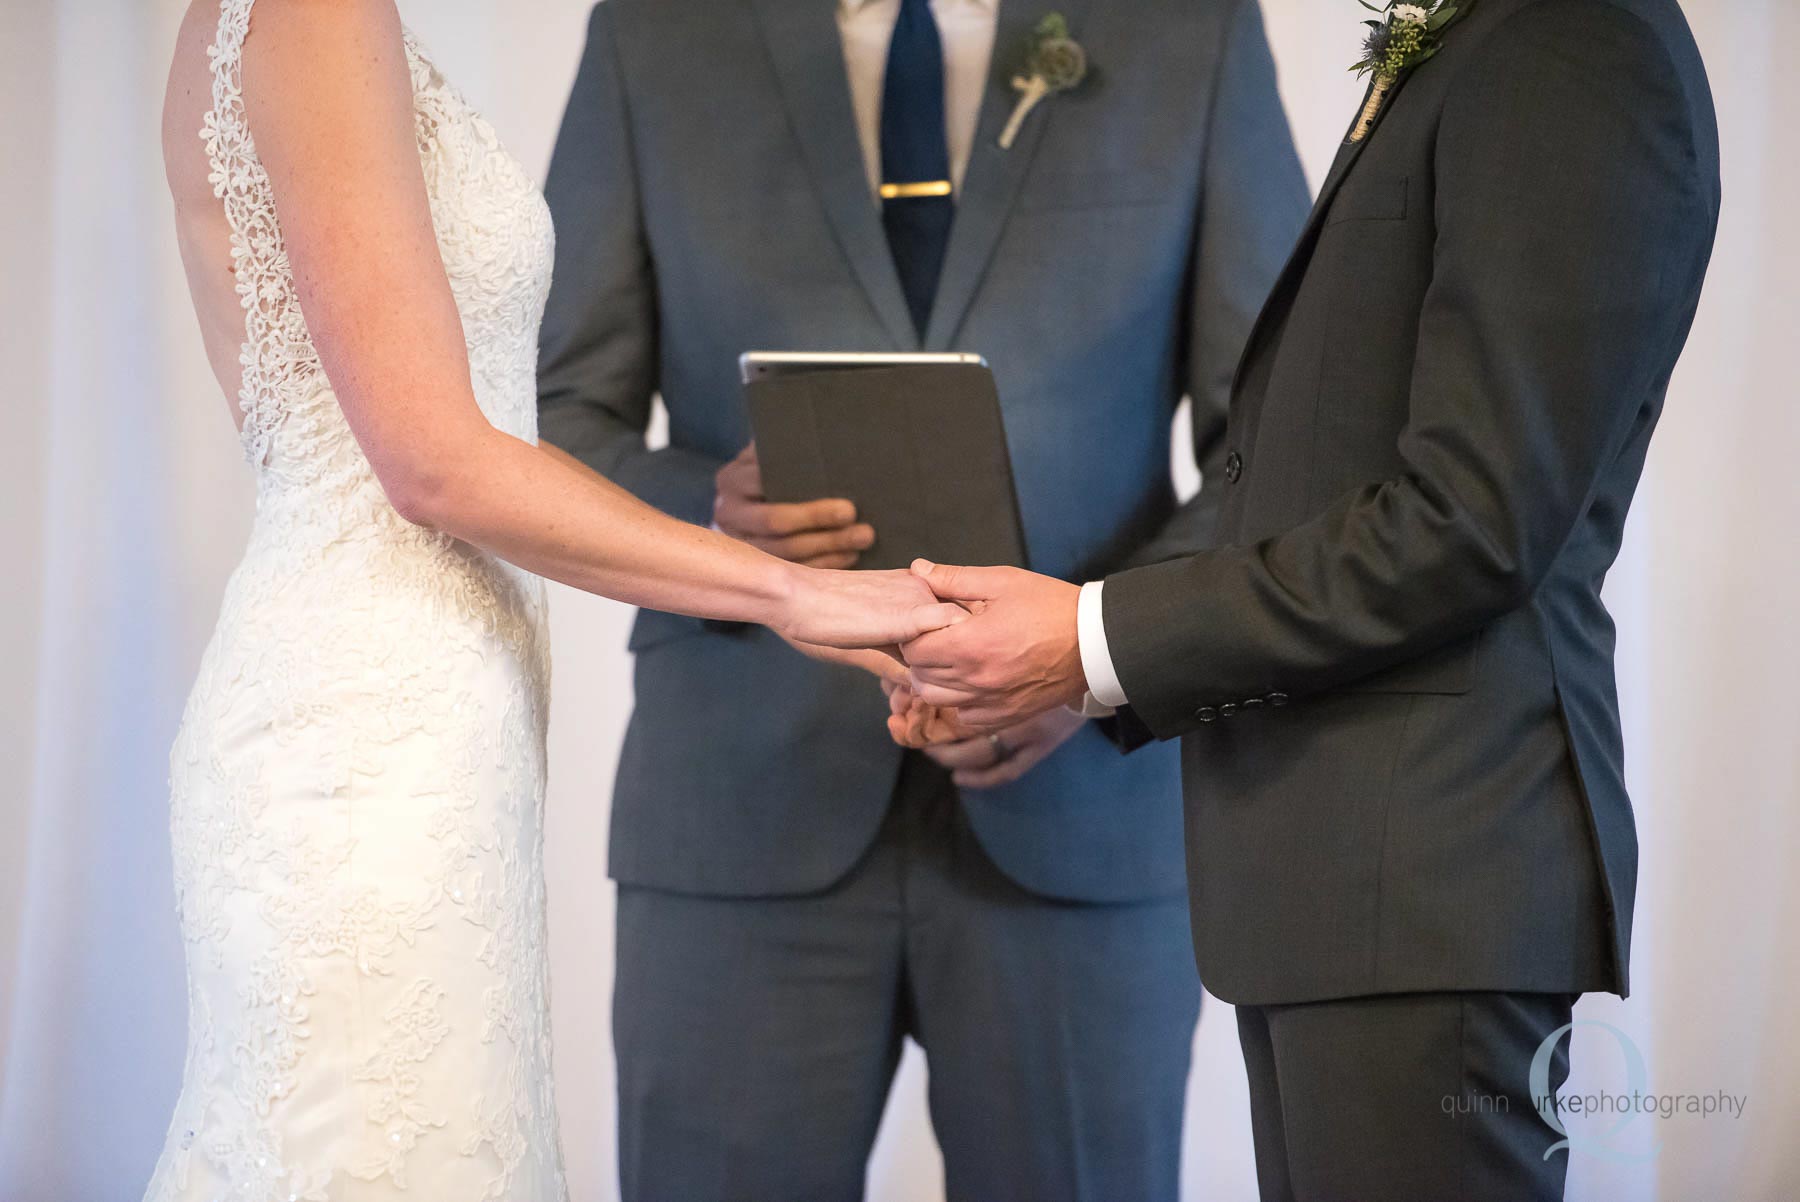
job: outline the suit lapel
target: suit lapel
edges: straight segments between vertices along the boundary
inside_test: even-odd
[[[927,350],[947,350],[958,332],[991,261],[1021,185],[1059,101],[1054,96],[1044,100],[1028,118],[1010,149],[999,148],[999,137],[1018,99],[1011,82],[1022,66],[1023,50],[1030,32],[1048,13],[1062,11],[1078,41],[1082,36],[1081,15],[1087,0],[1003,0],[999,9],[992,62],[977,127],[925,339]]]
[[[1300,275],[1308,264],[1318,236],[1333,200],[1378,129],[1382,120],[1414,72],[1406,71],[1389,89],[1364,137],[1352,143],[1348,134],[1356,127],[1354,118],[1323,181],[1317,198],[1292,252],[1279,275],[1253,325],[1238,362],[1232,385],[1234,395],[1248,365],[1270,329],[1284,312]],[[1369,95],[1368,91],[1356,111],[1359,118]]]
[[[801,152],[843,253],[896,347],[912,351],[920,342],[904,297],[875,202],[870,193],[845,70],[842,45],[828,0],[752,0]]]

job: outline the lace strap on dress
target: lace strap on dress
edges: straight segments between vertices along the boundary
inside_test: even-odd
[[[255,464],[266,464],[274,434],[308,393],[317,391],[323,374],[304,321],[276,215],[271,188],[251,137],[242,92],[242,56],[255,0],[222,0],[216,38],[209,50],[213,102],[200,131],[207,152],[214,195],[222,201],[229,228],[236,289],[246,314],[246,334],[240,357],[242,373],[238,402],[244,416],[242,440],[247,457]]]

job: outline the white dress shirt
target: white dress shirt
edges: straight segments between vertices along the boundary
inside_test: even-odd
[[[944,54],[946,134],[953,188],[960,192],[974,140],[993,53],[999,0],[931,0],[930,7],[938,26]],[[901,0],[839,0],[837,16],[856,123],[872,197],[882,182],[880,132],[883,85],[890,40],[900,11]]]

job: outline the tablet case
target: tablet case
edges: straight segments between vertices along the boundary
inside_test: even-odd
[[[859,519],[875,528],[876,541],[858,560],[859,569],[906,568],[916,556],[947,564],[1028,566],[999,401],[990,370],[978,364],[913,364],[805,372],[767,377],[745,385],[766,498],[771,501],[796,502],[843,496],[856,504]]]

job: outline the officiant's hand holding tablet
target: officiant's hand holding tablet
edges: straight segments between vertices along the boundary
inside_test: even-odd
[[[1025,546],[997,392],[987,364],[977,355],[750,352],[740,357],[763,492],[768,502],[789,506],[842,497],[854,504],[856,524],[872,528],[873,540],[858,556],[858,568],[904,568],[919,556],[945,563],[1026,566]]]
[[[777,557],[815,569],[848,569],[856,566],[861,552],[874,541],[874,528],[858,521],[854,504],[846,498],[817,498],[795,503],[772,503],[766,498],[757,446],[753,441],[716,472],[713,523],[718,530]]]

